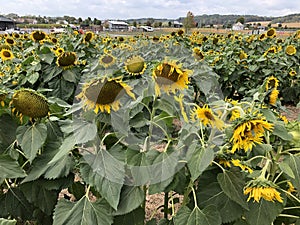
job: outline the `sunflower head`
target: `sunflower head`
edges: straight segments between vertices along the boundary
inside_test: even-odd
[[[134,75],[139,75],[143,74],[146,69],[147,66],[144,59],[140,56],[133,56],[126,60],[125,65],[125,69],[129,74]]]
[[[5,101],[7,94],[7,92],[0,90],[0,104],[3,108],[5,104],[4,100]]]
[[[11,45],[15,45],[16,43],[13,38],[9,37],[8,36],[5,40],[6,44]]]
[[[14,58],[14,56],[11,50],[7,49],[2,49],[0,52],[0,56],[2,60],[3,61],[10,60]]]
[[[18,90],[14,93],[10,104],[13,106],[13,112],[16,112],[18,116],[23,117],[23,115],[27,116],[31,118],[41,118],[46,116],[49,115],[49,106],[46,98],[42,95],[31,89],[21,89],[19,90]]]
[[[104,67],[107,68],[113,65],[114,63],[115,65],[116,59],[113,55],[109,54],[105,54],[101,56],[99,60],[100,64]]]
[[[114,79],[104,79],[102,80],[94,80],[84,85],[81,93],[77,97],[78,99],[82,99],[85,109],[94,109],[94,113],[98,113],[100,109],[100,111],[110,113],[111,109],[115,111],[119,110],[120,104],[120,99],[125,93],[133,98],[134,98],[134,94],[130,91],[133,89],[121,81]]]
[[[297,73],[293,68],[289,73],[290,76],[293,77],[297,75]]]
[[[241,60],[249,58],[248,57],[248,55],[243,51],[242,50],[239,54],[240,61]]]
[[[266,86],[266,90],[269,90],[273,88],[276,89],[278,87],[279,83],[279,81],[276,77],[272,76],[268,78],[267,77],[265,88]]]
[[[192,72],[191,70],[182,70],[181,65],[177,65],[175,61],[171,61],[165,60],[165,61],[157,65],[155,69],[153,70],[152,75],[156,82],[156,85],[155,90],[157,95],[160,95],[160,88],[161,88],[167,93],[171,92],[175,93],[176,89],[181,90],[187,88],[187,84],[189,83],[189,74],[193,73]]]
[[[63,53],[64,53],[64,49],[60,47],[56,49],[55,48],[55,53],[58,57],[59,56]]]
[[[58,66],[64,68],[62,69],[67,69],[72,67],[76,65],[76,63],[77,57],[75,52],[64,52],[62,53],[58,56],[58,57],[56,62]]]
[[[258,39],[261,41],[265,39],[266,38],[266,34],[262,33],[264,34],[259,35]]]
[[[275,105],[278,98],[279,92],[275,87],[270,93],[269,96],[269,104],[274,105]]]
[[[41,31],[40,31],[36,30],[38,31],[33,31],[30,35],[31,39],[34,41],[38,42],[44,40],[47,36],[47,34],[45,32]]]
[[[270,28],[266,33],[266,35],[269,39],[270,38],[276,37],[276,30],[274,28]]]
[[[291,56],[296,54],[297,50],[296,50],[295,46],[291,45],[288,45],[285,50],[286,54]]]
[[[196,60],[200,60],[200,61],[204,59],[204,54],[199,47],[194,47],[193,50],[193,56],[194,56]]]
[[[93,32],[89,31],[85,33],[83,38],[83,42],[86,43],[87,43],[91,42],[94,38],[95,34]]]

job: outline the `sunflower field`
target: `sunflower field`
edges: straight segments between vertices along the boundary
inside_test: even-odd
[[[59,225],[144,225],[277,225],[300,224],[300,120],[289,120],[284,113],[287,105],[299,106],[300,94],[300,30],[284,38],[279,38],[275,29],[271,28],[263,34],[256,35],[235,33],[221,34],[203,34],[196,31],[187,36],[182,30],[159,36],[149,36],[145,34],[127,36],[97,35],[90,31],[80,34],[71,30],[60,34],[48,34],[38,30],[28,34],[0,35],[0,225],[24,224]],[[148,198],[157,193],[163,194],[163,204],[146,217],[146,203]],[[159,213],[163,213],[163,219],[156,218]]]

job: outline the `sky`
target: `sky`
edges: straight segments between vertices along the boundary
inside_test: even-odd
[[[282,16],[294,13],[300,13],[300,0],[211,0],[0,0],[0,14],[5,15],[11,13],[15,13],[21,16],[29,15],[53,17],[60,16],[72,16],[78,18],[86,19],[87,17],[101,19],[120,19],[157,18],[176,19],[180,17],[185,17],[189,10],[195,15],[210,14],[219,14],[226,15],[230,14],[243,15],[276,16]]]

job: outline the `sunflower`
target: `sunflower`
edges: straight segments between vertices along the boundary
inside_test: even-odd
[[[297,73],[293,68],[289,73],[290,76],[292,77],[297,75]]]
[[[190,70],[184,70],[181,68],[181,64],[177,65],[175,60],[171,61],[166,60],[163,62],[158,64],[154,70],[153,69],[152,75],[156,82],[155,89],[156,95],[160,96],[160,89],[162,89],[167,93],[171,92],[175,93],[176,89],[182,90],[186,88],[187,88],[187,84],[189,83],[189,75],[193,72]]]
[[[14,56],[11,50],[7,49],[2,49],[0,52],[0,56],[2,60],[3,61],[10,60],[14,58]]]
[[[272,38],[276,37],[276,30],[274,28],[270,28],[266,33],[266,35],[268,38]]]
[[[57,38],[53,37],[51,37],[51,42],[55,44],[59,43],[58,42]]]
[[[16,113],[18,117],[19,115],[21,122],[24,115],[30,117],[31,119],[34,118],[41,118],[46,116],[49,115],[49,106],[46,98],[42,95],[31,89],[22,89],[18,90],[13,94],[12,99],[10,103],[13,107],[12,111]]]
[[[243,163],[238,159],[232,159],[231,162],[234,166],[239,167],[244,171],[248,171],[250,173],[254,172],[253,171],[251,168]]]
[[[5,43],[9,45],[15,45],[16,43],[13,38],[9,37],[8,36],[5,40]]]
[[[202,107],[196,106],[193,110],[191,114],[191,118],[193,122],[194,121],[197,119],[205,126],[209,125],[213,127],[217,127],[220,131],[224,126],[224,124],[222,120],[218,118],[208,106],[209,105],[205,105]]]
[[[38,31],[33,31],[30,35],[31,39],[34,41],[38,42],[44,40],[47,36],[47,34],[45,32],[37,30]]]
[[[199,47],[194,47],[193,50],[193,55],[195,58],[195,59],[200,61],[204,59],[204,54]]]
[[[139,75],[143,74],[146,69],[147,66],[144,59],[140,56],[132,56],[132,57],[126,60],[125,65],[125,69],[129,74],[134,75]]]
[[[83,38],[83,42],[86,43],[87,43],[91,42],[94,38],[95,34],[93,32],[89,31],[85,33]]]
[[[113,55],[109,54],[105,54],[101,56],[99,60],[100,64],[104,67],[107,68],[113,65],[114,63],[115,65],[116,59]]]
[[[296,54],[297,50],[296,50],[295,46],[291,45],[288,45],[285,50],[286,54],[287,54],[291,56]]]
[[[128,95],[133,98],[135,98],[134,94],[131,92],[132,88],[126,84],[119,80],[115,79],[108,79],[106,78],[102,80],[98,79],[99,80],[92,80],[91,82],[84,84],[82,91],[78,96],[77,94],[77,99],[82,99],[84,106],[84,108],[88,110],[93,109],[96,114],[100,111],[110,113],[112,108],[115,111],[119,110],[121,97],[126,93]]]
[[[265,52],[263,55],[263,56],[267,56],[269,54],[273,54],[277,53],[277,48],[274,46],[271,47],[266,51]]]
[[[76,63],[77,57],[75,52],[65,52],[61,53],[58,57],[56,62],[58,66],[64,68],[62,69],[67,69],[72,67],[77,64]]]
[[[278,97],[279,92],[275,87],[271,92],[269,96],[269,104],[274,105],[275,105]]]
[[[274,88],[276,89],[278,87],[279,83],[279,81],[276,77],[272,76],[268,78],[267,77],[266,86],[265,84],[266,90],[268,90]]]
[[[259,35],[258,39],[261,41],[265,39],[266,37],[267,36],[263,33],[264,34]]]
[[[59,56],[63,53],[64,53],[64,49],[60,47],[56,49],[55,48],[55,53],[58,57]]]
[[[263,119],[265,118],[255,118],[253,119],[247,120],[240,123],[234,128],[234,131],[232,136],[230,140],[232,142],[233,146],[231,152],[232,153],[233,153],[238,149],[244,149],[245,152],[249,151],[247,150],[252,150],[252,147],[256,144],[254,143],[260,144],[263,142],[263,138],[265,129],[267,130],[271,130],[274,126]]]
[[[265,199],[267,201],[275,202],[273,201],[275,200],[281,203],[283,202],[283,200],[280,195],[280,193],[276,190],[276,186],[272,182],[267,180],[263,178],[258,178],[255,180],[250,181],[246,187],[244,189],[244,195],[248,195],[249,193],[249,196],[247,200],[248,202],[252,197],[254,202],[259,202],[261,198]]]
[[[5,102],[4,102],[6,98],[7,94],[5,91],[0,90],[0,104],[3,108],[5,106]]]
[[[249,58],[248,57],[248,55],[243,51],[242,50],[239,54],[240,61],[241,60]]]

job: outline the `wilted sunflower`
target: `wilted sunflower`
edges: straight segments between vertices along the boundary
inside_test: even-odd
[[[279,83],[279,81],[276,77],[272,76],[268,78],[267,77],[266,86],[265,84],[266,90],[268,90],[274,88],[276,89],[278,87]]]
[[[87,43],[91,42],[94,38],[95,34],[93,32],[89,31],[85,33],[83,38],[83,42],[86,43]]]
[[[190,70],[184,70],[181,68],[181,64],[177,65],[175,60],[171,61],[165,60],[165,61],[161,63],[153,70],[152,75],[156,82],[155,89],[156,95],[160,96],[160,89],[164,90],[167,93],[173,92],[174,94],[177,89],[180,90],[187,88],[187,84],[189,83],[189,75],[193,72]]]
[[[11,45],[15,45],[16,43],[13,38],[9,37],[8,36],[5,40],[6,44]]]
[[[100,64],[104,67],[107,68],[114,64],[116,60],[116,58],[110,54],[105,54],[101,56],[99,60]]]
[[[247,200],[248,202],[252,197],[253,199],[253,201],[259,202],[261,198],[265,199],[267,201],[275,202],[273,201],[275,200],[282,203],[284,201],[283,200],[280,195],[280,194],[276,189],[276,185],[272,183],[272,182],[262,178],[258,178],[255,180],[250,181],[244,189],[244,195],[248,195],[249,193],[249,196]]]
[[[252,148],[257,142],[257,144],[261,144],[263,142],[263,138],[265,130],[271,130],[274,126],[263,119],[265,118],[254,118],[244,121],[240,122],[234,129],[234,131],[231,139],[229,140],[232,142],[233,146],[231,152],[232,153],[233,153],[237,150],[242,149],[246,152],[253,149]]]
[[[14,58],[14,56],[11,50],[7,49],[2,49],[0,53],[0,58],[1,56],[2,61],[10,60]]]
[[[270,38],[276,37],[276,30],[274,28],[270,28],[266,33],[266,35],[269,39]]]
[[[279,91],[275,88],[274,88],[269,95],[269,104],[274,105],[275,105],[278,98]]]
[[[56,63],[58,66],[64,68],[62,69],[67,69],[72,67],[76,65],[76,63],[77,57],[75,52],[64,52],[60,54],[57,59]]]
[[[208,124],[212,126],[213,127],[217,127],[218,129],[222,129],[224,126],[224,124],[222,120],[218,118],[208,106],[209,105],[206,105],[202,107],[196,106],[193,110],[191,114],[191,119],[194,121],[198,119],[203,125],[207,126]]]
[[[146,69],[147,66],[143,57],[139,56],[133,56],[126,60],[125,65],[125,69],[129,74],[134,75],[139,75],[143,74]]]
[[[204,58],[204,54],[199,47],[194,47],[193,50],[193,56],[194,56],[196,60],[203,60]]]
[[[21,122],[23,117],[23,116],[27,116],[31,118],[31,119],[36,118],[41,118],[46,116],[49,115],[49,106],[46,98],[42,95],[31,89],[21,89],[16,91],[13,95],[10,105],[12,105],[13,109],[12,110],[18,117],[19,115]]]
[[[112,108],[115,111],[119,110],[121,97],[126,93],[128,95],[133,98],[135,98],[134,94],[131,92],[132,88],[126,84],[119,80],[115,79],[106,79],[101,80],[94,80],[88,83],[84,84],[82,91],[77,97],[78,99],[82,99],[84,106],[84,108],[88,110],[93,109],[96,114],[100,111],[110,113]]]
[[[47,36],[47,34],[45,32],[37,30],[38,31],[33,31],[30,35],[31,39],[34,41],[38,42],[44,40]]]
[[[5,101],[7,94],[5,91],[4,91],[0,90],[0,104],[3,108],[5,105],[4,99]]]
[[[288,45],[285,50],[286,54],[287,54],[291,56],[296,54],[297,50],[296,50],[295,46],[291,45]]]
[[[290,77],[291,75],[292,77],[297,75],[297,73],[293,68],[289,73]]]

